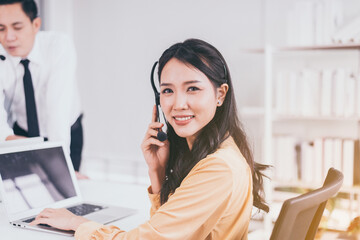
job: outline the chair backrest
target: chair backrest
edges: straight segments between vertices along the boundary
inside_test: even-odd
[[[343,180],[343,174],[339,171],[331,167],[328,172],[324,183],[322,187],[297,197],[286,200],[283,204],[279,215],[275,223],[270,240],[313,240],[316,233],[328,199],[335,195],[341,187]]]

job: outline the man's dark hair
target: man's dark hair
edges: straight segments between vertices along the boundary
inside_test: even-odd
[[[0,5],[8,5],[10,4],[21,3],[22,8],[24,12],[29,18],[31,21],[31,22],[36,18],[38,17],[38,11],[37,6],[34,0],[0,0]]]

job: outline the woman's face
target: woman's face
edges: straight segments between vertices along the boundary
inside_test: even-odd
[[[186,139],[191,150],[192,144],[200,130],[212,120],[215,114],[217,107],[222,105],[228,88],[227,84],[224,84],[220,87],[215,89],[210,80],[200,71],[190,65],[186,65],[175,58],[173,58],[167,62],[162,71],[160,82],[160,104],[167,120],[174,129],[177,135]]]

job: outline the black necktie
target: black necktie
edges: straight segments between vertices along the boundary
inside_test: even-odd
[[[32,81],[31,74],[28,67],[29,65],[29,60],[27,59],[23,59],[25,60],[21,60],[21,64],[23,64],[24,68],[24,75],[23,79],[25,98],[26,104],[27,126],[28,124],[28,137],[34,137],[39,136],[39,128],[37,114],[36,105],[33,86]]]

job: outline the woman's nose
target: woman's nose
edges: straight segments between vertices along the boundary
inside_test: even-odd
[[[173,106],[175,110],[187,109],[188,105],[187,104],[187,98],[185,94],[177,93],[175,97],[175,99],[174,106]]]

